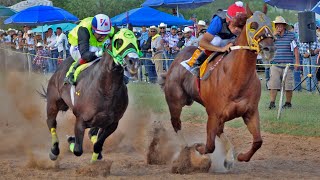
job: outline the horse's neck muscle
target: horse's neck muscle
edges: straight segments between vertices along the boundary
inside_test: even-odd
[[[256,73],[256,61],[257,55],[254,51],[242,49],[243,50],[237,50],[233,51],[231,55],[233,59],[232,74],[236,75],[238,78],[236,79],[240,79],[244,80],[252,77],[252,75]],[[240,35],[237,40],[236,45],[243,46],[248,46],[246,34],[245,29],[244,29]]]
[[[115,65],[112,59],[111,60],[111,56],[108,55],[101,59],[98,65],[98,71],[96,72],[98,77],[101,77],[99,78],[100,88],[101,86],[103,90],[104,88],[104,92],[107,92],[118,89],[123,83],[123,71],[121,70],[117,70],[113,69]]]

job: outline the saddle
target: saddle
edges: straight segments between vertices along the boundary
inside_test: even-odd
[[[206,69],[208,65],[208,63],[209,63],[215,59],[217,57],[222,54],[224,53],[220,52],[214,52],[212,53],[211,54],[211,55],[207,57],[207,58],[204,62],[200,67],[200,78],[201,80],[204,75],[206,70]],[[192,67],[193,67],[193,66],[196,61],[196,60],[200,54],[203,49],[197,48],[199,49],[196,49],[192,56],[190,60],[187,61],[188,65]]]
[[[74,73],[74,82],[77,82],[78,77],[82,71],[83,71],[92,65],[96,62],[100,60],[102,58],[98,58],[92,61],[81,65],[77,68],[76,69]],[[76,63],[76,61],[74,61],[71,65],[68,72],[67,72],[66,76],[68,76],[71,72],[73,68]]]

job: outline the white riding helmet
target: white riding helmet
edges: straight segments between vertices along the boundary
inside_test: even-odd
[[[92,21],[92,27],[93,33],[101,34],[102,35],[106,35],[110,33],[111,31],[111,27],[112,27],[110,19],[107,15],[101,14],[99,14],[95,16],[94,17]]]

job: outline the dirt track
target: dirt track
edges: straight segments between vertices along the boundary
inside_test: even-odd
[[[0,154],[0,179],[100,179],[105,178],[103,173],[108,173],[108,169],[111,165],[110,173],[107,177],[111,179],[210,179],[297,179],[320,179],[320,137],[301,137],[263,133],[264,144],[260,150],[256,153],[251,161],[247,163],[236,162],[234,169],[230,172],[217,174],[199,173],[180,175],[170,173],[171,164],[163,165],[146,165],[146,156],[148,144],[151,138],[152,122],[156,120],[162,120],[172,142],[178,144],[177,140],[174,136],[170,124],[163,114],[151,114],[147,110],[139,112],[129,107],[116,134],[105,143],[103,154],[105,160],[96,166],[90,165],[89,161],[91,157],[91,144],[86,140],[84,147],[84,154],[79,158],[68,152],[65,135],[72,134],[74,118],[70,113],[61,114],[58,119],[58,135],[60,139],[61,154],[57,162],[50,161],[48,155],[51,140],[45,121],[45,104],[34,91],[40,86],[36,76],[33,81],[23,82],[21,76],[13,73],[0,80],[0,137],[1,141]],[[225,132],[239,153],[247,150],[251,147],[251,137],[247,129],[235,129],[227,128]],[[197,142],[205,142],[205,124],[199,124],[183,123],[183,132],[189,144]]]

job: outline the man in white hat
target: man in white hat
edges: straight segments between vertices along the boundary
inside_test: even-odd
[[[197,38],[196,38],[192,35],[192,31],[189,27],[185,27],[183,31],[182,31],[184,34],[185,41],[184,45],[185,47],[190,46],[198,46],[198,43]]]
[[[198,24],[197,25],[197,35],[195,36],[199,37],[199,34],[202,33],[203,33],[203,31],[207,29],[206,26],[206,22],[202,20],[199,20]]]
[[[270,78],[268,87],[270,90],[270,100],[269,109],[275,109],[275,102],[277,94],[277,91],[281,89],[282,76],[284,72],[285,66],[282,64],[292,64],[299,65],[299,59],[298,46],[297,46],[295,34],[286,30],[287,23],[283,17],[277,16],[274,21],[275,25],[275,29],[274,34],[276,38],[275,43],[277,50],[273,59],[272,64],[273,64],[270,68]],[[292,94],[294,88],[293,73],[293,67],[291,66],[288,71],[287,76],[285,80],[285,86],[286,102],[283,107],[286,108],[291,108],[291,104]],[[296,70],[299,66],[295,66]]]

